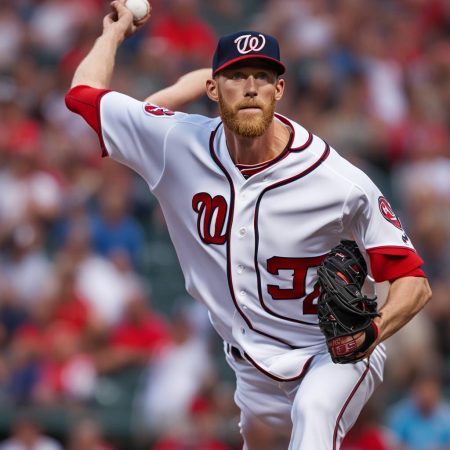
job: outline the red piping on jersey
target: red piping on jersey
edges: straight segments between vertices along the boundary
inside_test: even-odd
[[[245,178],[248,178],[272,166],[276,163],[282,160],[288,156],[292,152],[298,152],[304,150],[312,143],[313,135],[308,131],[308,138],[305,143],[298,147],[295,148],[291,146],[295,139],[295,130],[291,123],[285,118],[276,114],[274,115],[290,129],[290,136],[288,142],[286,146],[281,153],[271,160],[262,162],[257,164],[252,164],[248,165],[242,164],[235,164]]]
[[[275,113],[275,117],[285,124],[286,125],[292,130],[292,135],[293,137],[292,142],[294,142],[295,138],[295,129],[290,121],[286,118],[280,115]],[[289,150],[295,152],[303,150],[308,147],[311,143],[313,139],[313,135],[308,130],[308,138],[306,142],[300,146],[295,148],[293,147]]]
[[[97,97],[97,111],[99,130],[98,135],[100,144],[102,149],[102,157],[106,157],[110,155],[109,154],[107,150],[105,142],[104,142],[102,130],[101,119],[100,104],[101,100],[106,93],[111,91],[107,91]]]
[[[302,378],[306,373],[311,363],[315,356],[311,356],[306,362],[303,366],[300,374],[293,377],[288,378],[284,378],[278,377],[274,375],[267,371],[256,363],[245,351],[244,356],[246,360],[250,363],[257,369],[270,378],[276,381],[281,382],[288,382],[298,380]]]
[[[210,140],[210,151],[211,157],[224,174],[228,181],[230,186],[230,203],[228,219],[227,232],[228,238],[226,243],[227,259],[227,278],[230,294],[235,307],[250,329],[264,336],[277,341],[293,349],[301,348],[292,345],[285,341],[262,331],[254,328],[250,320],[240,308],[234,294],[233,286],[230,253],[231,255],[230,240],[229,238],[233,220],[235,196],[234,185],[231,177],[217,156],[214,149],[214,139],[218,129],[222,123],[219,123],[215,130],[211,133]]]
[[[258,253],[259,237],[258,220],[260,203],[264,194],[271,190],[285,185],[300,179],[312,172],[324,162],[328,157],[330,153],[330,148],[326,142],[324,151],[318,160],[304,171],[294,176],[281,181],[279,181],[267,187],[260,193],[255,206],[254,224],[255,234],[255,252],[254,259],[255,271],[257,278],[259,300],[262,307],[265,311],[274,316],[287,321],[312,326],[318,326],[317,322],[309,322],[291,318],[284,316],[273,311],[264,303],[261,284],[261,277],[258,265]]]
[[[336,450],[337,440],[337,436],[339,424],[342,417],[351,400],[355,394],[357,390],[366,376],[369,370],[370,366],[370,356],[369,359],[367,363],[365,371],[363,373],[355,386],[344,404],[340,412],[336,421],[333,437],[333,450]]]
[[[273,159],[256,164],[253,165],[235,164],[238,169],[239,169],[243,176],[247,176],[248,177],[260,172],[270,167],[276,163],[282,160],[289,155],[290,151],[290,147],[293,141],[293,135],[294,134],[290,133],[288,141],[285,147],[280,154],[279,154]]]
[[[390,246],[382,246],[367,248],[366,251],[376,251],[381,250],[383,253],[388,254],[395,255],[399,255],[399,252],[395,249],[409,251],[414,253],[418,253],[415,250],[409,247],[393,245],[388,245]],[[389,252],[389,249],[393,249],[391,250]]]

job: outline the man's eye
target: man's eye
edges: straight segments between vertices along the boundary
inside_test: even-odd
[[[242,73],[238,72],[231,74],[231,78],[234,80],[239,80],[243,78],[245,76]]]
[[[259,72],[261,73],[257,73],[255,78],[259,79],[260,80],[268,80],[269,78],[269,74],[266,72]]]

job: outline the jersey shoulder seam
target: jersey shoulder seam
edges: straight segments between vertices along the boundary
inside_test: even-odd
[[[164,175],[166,166],[166,156],[167,140],[173,129],[176,128],[179,123],[180,122],[176,122],[168,129],[164,137],[163,146],[162,153],[163,151],[163,166],[160,174],[158,178],[155,182],[151,187],[152,192],[156,189]]]
[[[174,125],[174,126],[184,124],[194,125],[198,127],[207,128],[211,128],[211,132],[215,129],[217,125],[214,125],[214,127],[205,126],[205,124],[208,124],[218,119],[214,118],[209,117],[196,114],[180,113],[186,116],[184,117],[179,119]],[[194,116],[197,117],[202,117],[203,119],[201,123],[195,121],[190,118]]]
[[[343,218],[345,209],[349,201],[351,194],[354,190],[359,190],[366,199],[369,198],[368,194],[364,188],[358,183],[349,178],[341,173],[337,171],[330,165],[327,159],[324,163],[324,167],[326,168],[340,178],[346,181],[350,186],[347,194],[344,201],[343,200],[342,208],[340,216],[342,222]],[[339,158],[342,158],[337,152],[333,149],[334,154]],[[355,166],[353,166],[356,170],[360,171],[360,169]],[[345,162],[349,162],[346,159]]]
[[[355,188],[359,189],[367,198],[369,196],[368,195],[366,191],[361,185],[361,184],[356,182],[340,172],[336,171],[329,163],[328,159],[324,161],[324,167],[325,167],[330,171],[340,178],[348,182],[350,186],[351,186],[350,191]],[[342,158],[333,148],[332,150],[337,157]],[[360,169],[355,166],[353,166],[357,171],[361,171]],[[349,161],[344,160],[347,162]],[[368,175],[363,174],[366,176]]]
[[[183,119],[175,123],[168,129],[163,142],[163,167],[159,177],[151,187],[151,190],[154,191],[162,180],[165,171],[166,165],[167,141],[173,130],[178,126],[185,124],[194,125],[198,127],[205,128],[204,124],[201,124],[187,120]],[[209,119],[210,121],[215,119]],[[210,130],[213,131],[213,129]]]

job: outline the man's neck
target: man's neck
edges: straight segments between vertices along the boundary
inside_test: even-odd
[[[286,126],[276,119],[274,119],[268,129],[262,136],[255,138],[248,138],[237,135],[224,125],[224,128],[227,145],[230,155],[235,164],[242,164],[251,165],[256,164],[270,160],[278,156],[286,147],[289,141],[290,133]]]

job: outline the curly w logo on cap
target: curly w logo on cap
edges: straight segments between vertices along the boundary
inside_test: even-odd
[[[220,37],[216,50],[213,57],[212,66],[214,75],[235,63],[247,59],[261,59],[270,63],[276,72],[280,75],[285,72],[285,67],[280,58],[280,53],[278,41],[275,37],[264,33],[253,31],[243,31]]]
[[[246,34],[239,37],[234,40],[235,41],[238,52],[242,54],[246,54],[253,51],[258,52],[264,48],[266,41],[265,37],[261,34],[257,37],[250,34]]]

